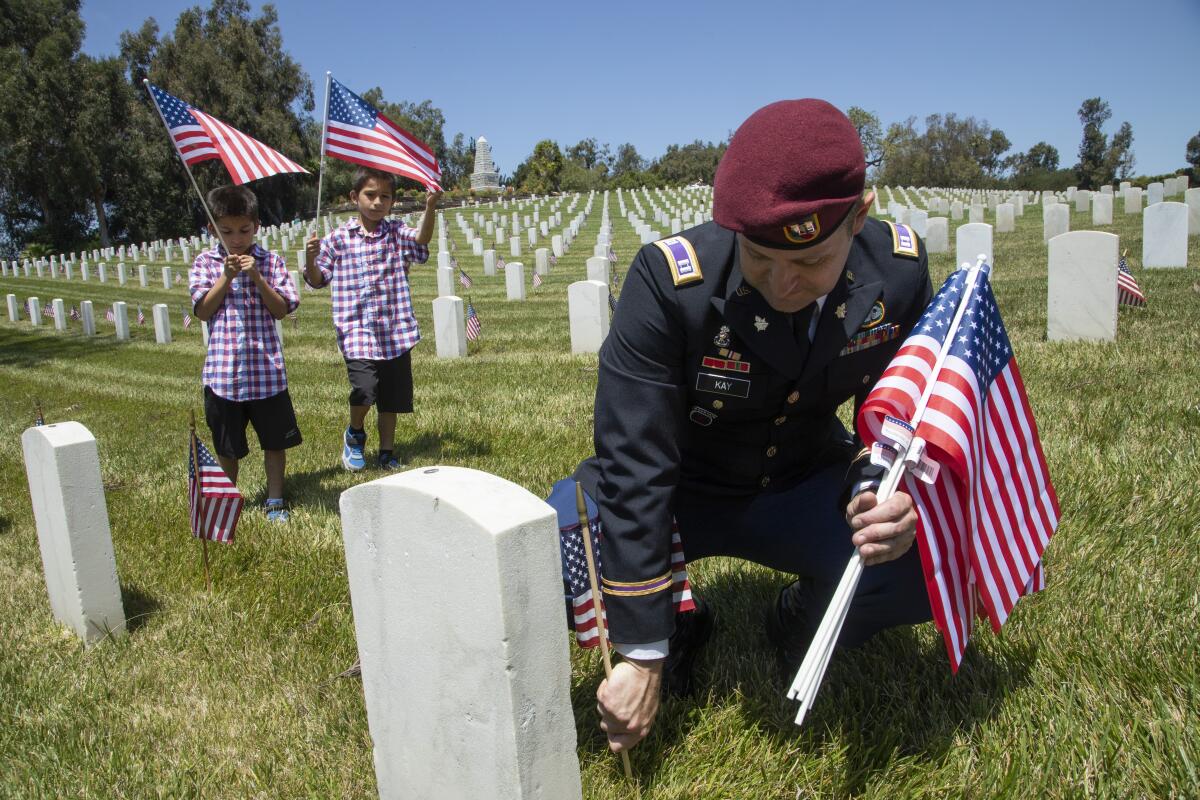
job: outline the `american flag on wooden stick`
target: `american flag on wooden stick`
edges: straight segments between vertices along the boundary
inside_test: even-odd
[[[110,323],[115,323],[115,316],[114,311],[110,309],[106,311],[106,320]]]
[[[336,80],[331,78],[323,153],[338,159],[407,177],[422,183],[429,190],[440,190],[441,169],[433,152],[429,146],[395,123]]]
[[[143,311],[141,306],[139,304],[137,312],[137,324],[144,327],[146,319]]]
[[[473,281],[465,271],[459,268],[459,283],[465,288],[471,288],[473,284]]]
[[[232,543],[244,500],[238,490],[203,443],[195,437],[195,459],[190,447],[188,456],[189,506],[192,533],[196,537],[218,542]],[[195,460],[200,462],[198,475]]]
[[[192,323],[192,317],[187,307],[185,306],[182,313],[182,326],[184,330],[189,329]]]
[[[997,632],[1021,596],[1043,587],[1042,554],[1059,521],[1059,506],[1039,440],[1036,422],[984,267],[978,271],[978,283],[967,299],[960,326],[938,373],[932,373],[967,282],[968,270],[957,270],[941,288],[860,409],[856,425],[865,444],[887,444],[886,417],[909,421],[928,383],[934,382],[931,396],[913,435],[926,442],[926,453],[940,468],[925,481],[907,472],[903,481],[918,511],[917,537],[930,603],[936,624],[942,633],[953,670],[957,671],[974,624],[976,597]]]
[[[481,336],[481,323],[472,303],[468,299],[468,306],[466,320],[466,334],[468,341],[475,341]]]
[[[532,283],[534,288],[540,287],[543,283],[543,279],[541,274],[535,271],[533,276]]]
[[[304,168],[256,139],[197,109],[157,87],[145,82],[160,112],[174,144],[187,166],[207,160],[220,158],[235,185],[283,173],[308,173]]]
[[[1122,254],[1118,263],[1118,304],[1134,307],[1144,307],[1148,303],[1145,296],[1129,268],[1124,254]]]

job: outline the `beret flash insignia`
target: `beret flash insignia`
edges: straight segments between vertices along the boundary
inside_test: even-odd
[[[797,223],[784,226],[784,235],[787,240],[795,244],[804,244],[812,241],[819,237],[821,232],[819,217],[815,214],[810,214]]]

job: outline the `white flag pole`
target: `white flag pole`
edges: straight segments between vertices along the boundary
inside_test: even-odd
[[[149,79],[143,79],[143,83],[164,125],[168,132],[168,136],[172,139],[172,143],[184,166],[190,180],[214,232],[228,255],[229,249],[223,238],[207,205],[204,196],[199,189],[189,165],[176,144],[170,132],[170,126],[167,122],[150,87]]]
[[[788,699],[800,699],[801,705],[795,720],[797,725],[801,724],[814,701],[850,606],[863,569],[862,558],[856,547],[801,666],[788,692]],[[919,424],[931,397],[937,376],[941,371],[977,283],[979,272],[986,266],[985,257],[981,254],[974,266],[964,262],[961,269],[969,270],[966,283],[954,317],[909,424],[910,429],[915,430]],[[919,464],[924,451],[925,441],[918,436],[908,442],[896,441],[897,451],[877,493],[878,503],[886,502],[895,492],[904,474],[909,467]]]
[[[320,162],[316,210],[314,218],[314,227],[319,223],[321,205],[323,182],[323,173],[325,161],[325,143],[328,130],[328,116],[329,100],[331,85],[331,71],[326,71],[326,78],[324,114],[322,132],[320,143]]]

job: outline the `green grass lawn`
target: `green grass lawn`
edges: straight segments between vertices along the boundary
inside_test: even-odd
[[[340,491],[379,475],[343,473],[339,460],[348,384],[331,328],[329,292],[303,292],[298,328],[286,323],[285,348],[290,384],[305,443],[289,455],[287,493],[293,509],[291,524],[273,527],[248,504],[234,545],[210,547],[215,591],[204,593],[199,546],[187,532],[186,461],[188,411],[201,411],[199,325],[180,331],[185,290],[116,285],[112,258],[109,283],[0,278],[0,294],[95,301],[100,336],[0,323],[0,567],[0,797],[370,798],[377,795],[360,681],[335,677],[356,658],[337,504]],[[1040,206],[1029,207],[1012,234],[996,235],[993,282],[1034,408],[1062,508],[1062,523],[1046,554],[1048,589],[1022,601],[1000,637],[980,626],[959,675],[953,676],[933,624],[883,634],[862,649],[834,658],[816,705],[802,729],[761,631],[760,616],[786,575],[720,558],[692,565],[692,584],[720,610],[717,631],[700,667],[707,690],[695,700],[666,702],[651,737],[631,753],[639,787],[628,787],[597,726],[594,691],[603,674],[598,654],[572,649],[572,689],[586,798],[1005,797],[1194,797],[1200,795],[1200,598],[1200,492],[1200,237],[1189,240],[1190,270],[1141,270],[1141,216],[1125,216],[1118,201],[1112,225],[1151,304],[1144,310],[1122,310],[1115,344],[1046,343],[1046,265]],[[596,358],[570,355],[565,286],[582,278],[600,220],[600,196],[574,247],[527,303],[507,303],[502,276],[488,279],[447,211],[484,333],[465,360],[438,361],[431,336],[436,260],[412,273],[414,307],[428,340],[414,352],[417,413],[402,420],[396,439],[413,467],[449,463],[493,472],[541,496],[590,452]],[[86,650],[50,616],[19,443],[39,398],[49,421],[78,420],[96,435],[130,636]],[[118,298],[135,307],[168,302],[176,341],[158,347],[149,323],[118,345],[104,308]],[[612,194],[610,206],[622,272],[639,244]],[[253,448],[240,477],[250,505],[264,499],[262,462]],[[935,288],[954,266],[952,253],[930,257]],[[1090,215],[1072,213],[1072,230],[1090,229]],[[152,286],[163,263],[151,262]]]

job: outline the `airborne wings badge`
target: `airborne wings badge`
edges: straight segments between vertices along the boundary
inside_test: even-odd
[[[675,287],[679,287],[704,280],[697,256],[691,243],[682,237],[675,236],[653,242],[661,250],[666,258]]]

